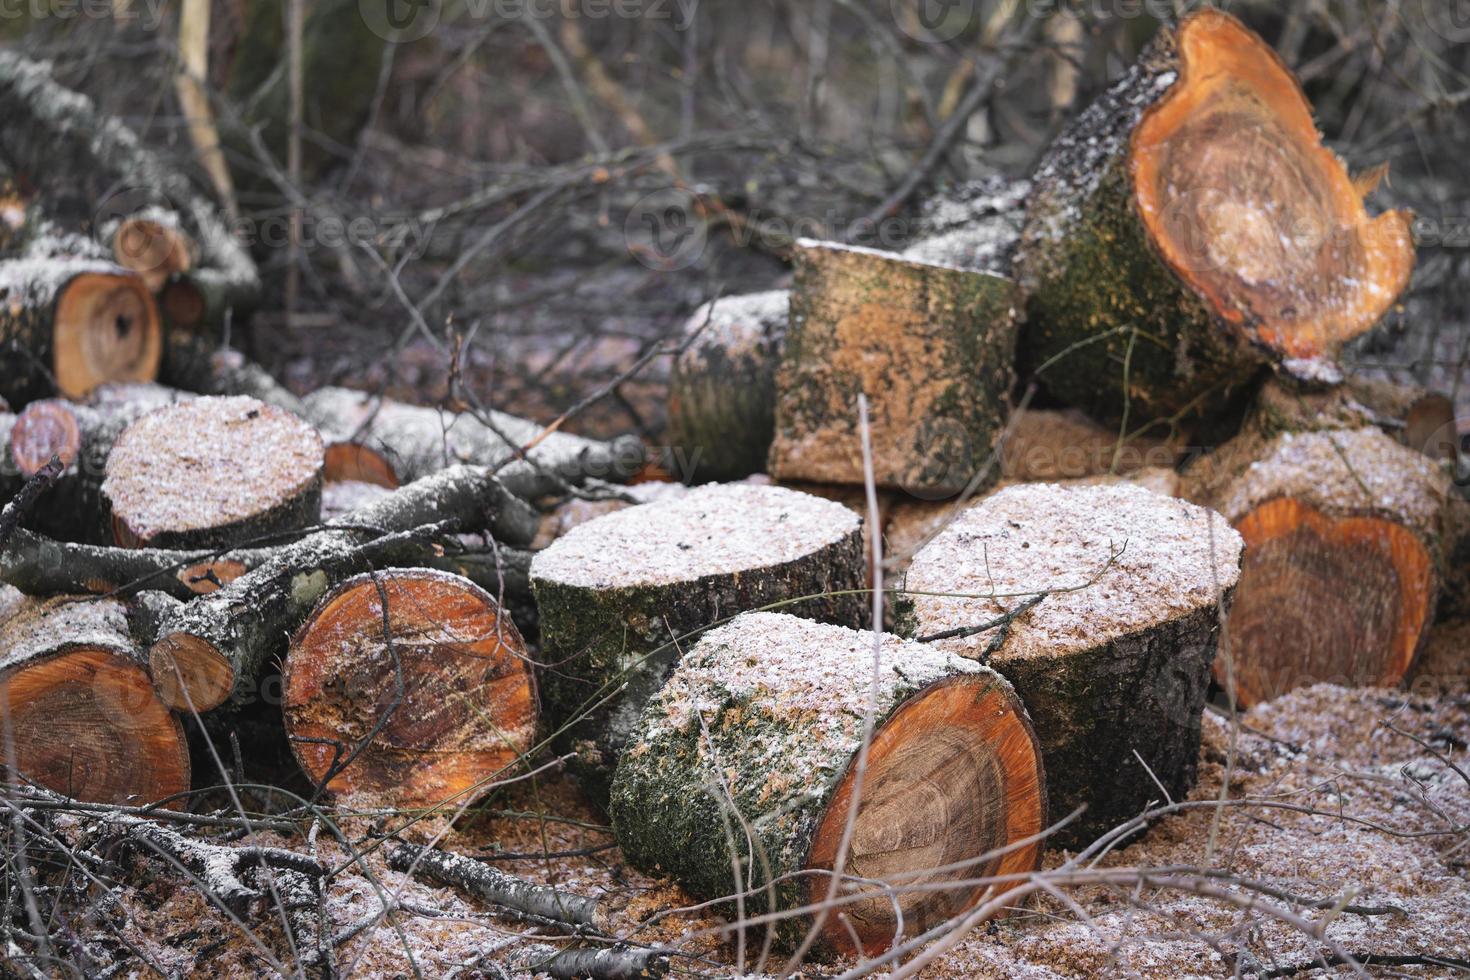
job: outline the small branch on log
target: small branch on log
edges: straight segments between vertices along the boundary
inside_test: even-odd
[[[538,885],[507,874],[472,858],[431,847],[405,843],[393,849],[388,856],[389,866],[396,870],[462,888],[498,906],[543,922],[553,923],[566,932],[578,935],[607,935],[607,915],[597,900],[570,894],[548,886]]]
[[[507,950],[498,950],[481,968],[509,967],[512,971],[546,974],[558,980],[654,980],[667,975],[670,963],[670,952],[659,949],[639,949],[620,945],[609,948],[576,948],[556,947],[543,944],[530,944]],[[500,969],[501,977],[511,975]]]
[[[63,471],[63,463],[58,457],[53,458],[31,476],[17,494],[0,511],[0,552],[6,547],[12,536],[18,532],[20,524],[40,496],[53,484]]]

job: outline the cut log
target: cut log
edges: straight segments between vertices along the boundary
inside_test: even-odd
[[[874,954],[973,907],[990,889],[974,879],[1031,872],[1039,867],[1047,810],[1041,753],[1024,708],[1004,678],[971,660],[885,634],[877,666],[874,634],[768,613],[749,613],[702,637],[648,706],[618,768],[612,791],[611,816],[628,862],[650,874],[669,875],[698,899],[713,899],[746,889],[746,914],[819,904],[826,896],[849,815],[856,810],[844,873],[855,879],[836,891],[840,903],[823,925],[822,943],[830,952]],[[855,763],[869,709],[876,727],[863,777]],[[795,916],[781,925],[778,937],[794,943],[810,927],[810,919]]]
[[[697,309],[685,326],[687,345],[673,364],[668,397],[669,436],[674,470],[684,482],[733,481],[764,471],[775,429],[776,369],[786,335],[789,295],[786,289],[720,298]]]
[[[1070,480],[1107,474],[1125,474],[1149,467],[1172,468],[1182,460],[1186,445],[1184,433],[1170,433],[1152,428],[1132,433],[1120,440],[1118,429],[1100,425],[1077,410],[1027,410],[1012,419],[1001,462],[1001,479],[1022,482]]]
[[[533,674],[520,633],[489,593],[465,579],[435,571],[392,569],[351,578],[325,596],[292,641],[283,670],[285,728],[295,754],[307,776],[336,795],[345,806],[393,809],[467,805],[488,791],[533,748],[537,716]]]
[[[781,608],[808,617],[852,626],[862,621],[867,602],[860,519],[842,505],[778,487],[737,484],[698,487],[685,494],[619,511],[577,527],[535,557],[531,577],[540,614],[544,669],[540,678],[543,705],[559,751],[577,751],[573,770],[596,803],[605,803],[610,772],[644,703],[662,684],[695,633],[740,612],[797,599],[804,600]]]
[[[925,203],[919,217],[919,231],[922,239],[904,251],[904,256],[915,261],[934,263],[1009,277],[1024,221],[1025,201],[1031,190],[1030,181],[1009,181],[993,176],[957,186]]]
[[[258,678],[264,665],[284,651],[285,638],[299,628],[322,595],[335,585],[365,571],[414,562],[395,561],[397,544],[421,554],[423,535],[409,535],[414,529],[434,528],[444,532],[490,530],[499,541],[522,546],[535,537],[537,512],[511,494],[482,468],[455,467],[407,486],[335,524],[276,550],[270,559],[222,588],[175,608],[159,625],[149,655],[154,680],[166,705],[208,711],[235,694],[244,697]],[[375,551],[366,544],[387,536]]]
[[[273,534],[300,530],[319,522],[323,448],[315,429],[301,419],[250,397],[201,397],[152,411],[126,427],[108,454],[102,491],[109,510],[116,543],[127,547],[230,548]]]
[[[371,482],[391,487],[416,480],[455,464],[504,467],[498,475],[519,495],[538,496],[593,478],[623,482],[636,473],[644,462],[641,444],[632,439],[603,442],[560,432],[545,433],[543,425],[501,412],[454,412],[402,403],[354,390],[328,387],[315,391],[305,399],[305,416],[322,430],[327,448],[326,479]],[[528,445],[528,460],[506,466]]]
[[[1375,427],[1350,430],[1283,434],[1268,440],[1249,432],[1195,463],[1184,474],[1184,495],[1219,511],[1245,538],[1246,552],[1230,625],[1230,658],[1216,663],[1216,677],[1242,707],[1253,705],[1315,682],[1396,687],[1407,676],[1432,621],[1441,584],[1450,493],[1449,476],[1423,455],[1404,447]]]
[[[303,418],[307,417],[303,402],[282,385],[262,367],[248,360],[239,351],[219,347],[207,338],[175,329],[169,332],[169,343],[163,377],[170,384],[181,390],[180,395],[190,392],[220,396],[248,396]]]
[[[1200,410],[1268,363],[1289,374],[1317,379],[1334,377],[1340,346],[1374,326],[1408,284],[1415,253],[1408,212],[1391,212],[1371,219],[1343,164],[1322,144],[1302,89],[1268,44],[1223,11],[1206,8],[1159,32],[1136,64],[1060,136],[1037,169],[1016,266],[1028,302],[1027,359],[1053,394],[1101,419],[1154,419]]]
[[[1029,484],[1007,488],[963,512],[913,559],[906,578],[919,638],[952,652],[985,660],[1012,683],[1030,712],[1043,750],[1053,811],[1059,817],[1085,805],[1082,816],[1059,831],[1057,839],[1069,846],[1083,845],[1167,795],[1183,800],[1195,780],[1201,735],[1201,718],[1224,611],[1239,575],[1241,539],[1224,520],[1204,509],[1139,488]]]
[[[865,482],[856,402],[859,392],[868,395],[876,483],[925,495],[949,495],[964,488],[989,457],[1002,431],[1012,385],[1018,297],[1010,281],[999,276],[907,260],[892,254],[803,240],[798,247],[788,337],[777,384],[776,433],[769,460],[771,475],[776,479],[856,484]]]
[[[142,806],[189,790],[189,758],[181,725],[156,696],[142,660],[131,643],[125,608],[118,601],[64,597],[43,601],[26,599],[10,587],[0,586],[0,732],[5,745],[5,762],[19,777],[75,799]]]
[[[104,231],[110,239],[113,256],[118,264],[138,274],[152,293],[157,294],[172,277],[189,272],[196,260],[197,247],[192,237],[183,227],[176,212],[157,207],[151,207],[126,216]]]
[[[154,301],[138,277],[109,262],[66,258],[31,258],[0,262],[0,393],[15,405],[54,391],[78,399],[104,381],[151,381],[157,374],[162,351],[161,330]]]
[[[1454,403],[1447,395],[1414,386],[1350,375],[1342,385],[1323,390],[1308,390],[1274,379],[1265,383],[1256,396],[1248,425],[1266,439],[1285,432],[1339,430],[1376,426],[1405,446],[1436,460],[1457,460],[1459,455]]]

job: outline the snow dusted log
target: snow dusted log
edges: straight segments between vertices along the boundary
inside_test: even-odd
[[[420,529],[442,532],[490,530],[499,541],[522,546],[534,537],[538,514],[480,468],[454,467],[404,487],[388,497],[295,542],[277,548],[268,560],[223,587],[175,609],[160,622],[149,655],[154,680],[164,701],[172,707],[210,710],[255,682],[264,663],[283,652],[286,640],[306,619],[318,600],[335,585],[366,571],[414,562],[397,560],[399,546],[421,554],[423,535],[410,533]]]
[[[183,391],[218,396],[248,396],[303,418],[307,417],[303,402],[282,385],[262,367],[250,361],[239,351],[219,347],[207,338],[173,329],[169,336],[169,346],[163,376],[170,383]]]
[[[1041,378],[1053,393],[1100,419],[1152,419],[1201,408],[1269,362],[1289,374],[1318,379],[1336,376],[1336,355],[1343,344],[1373,327],[1407,285],[1415,257],[1407,212],[1368,217],[1361,194],[1340,161],[1322,145],[1305,95],[1271,47],[1225,12],[1206,8],[1160,30],[1139,61],[1061,135],[1038,167],[1015,267],[1028,300],[1027,357],[1033,368],[1052,362]]]
[[[405,842],[394,847],[388,854],[388,865],[398,872],[410,872],[437,882],[461,888],[514,913],[535,919],[562,924],[570,931],[606,935],[610,928],[608,914],[597,900],[537,884],[506,874],[484,862],[437,848]]]
[[[685,325],[687,345],[674,362],[668,398],[669,440],[677,456],[672,462],[680,479],[690,482],[739,479],[764,471],[774,432],[775,374],[786,334],[789,294],[785,289],[720,298],[697,309]]]
[[[102,491],[108,507],[116,543],[127,547],[228,548],[271,535],[299,530],[319,522],[323,451],[320,437],[309,424],[285,411],[244,396],[198,398],[151,411],[126,427],[108,454]]]
[[[866,575],[861,549],[861,520],[842,505],[778,487],[736,484],[702,486],[685,494],[618,511],[577,527],[534,557],[531,580],[540,614],[544,669],[540,677],[543,707],[556,738],[557,751],[577,751],[573,770],[596,802],[605,802],[610,772],[646,700],[660,688],[693,634],[740,612],[809,596],[783,609],[816,619],[854,625],[862,621],[868,598],[861,593]]]
[[[162,351],[161,328],[153,299],[139,278],[112,263],[88,259],[45,257],[0,261],[0,395],[17,404],[55,390],[70,398],[80,398],[102,382],[124,380],[150,381],[157,375]]]
[[[1448,396],[1418,387],[1350,375],[1343,384],[1324,390],[1305,390],[1276,379],[1269,380],[1256,395],[1248,425],[1266,439],[1285,432],[1355,429],[1371,426],[1379,428],[1400,443],[1435,460],[1455,460],[1459,456],[1454,404]]]
[[[110,239],[113,256],[117,263],[140,276],[151,293],[157,294],[171,278],[188,273],[196,262],[197,246],[190,234],[184,229],[177,213],[158,207],[150,207],[120,219],[102,231]]]
[[[992,176],[960,185],[926,202],[919,216],[919,229],[922,239],[904,251],[904,256],[915,261],[934,263],[1009,277],[1024,220],[1025,202],[1032,188],[1029,181],[1010,181]]]
[[[804,240],[798,247],[787,340],[777,384],[776,433],[770,456],[770,473],[775,479],[860,484],[864,482],[857,404],[858,393],[868,395],[876,483],[926,494],[950,494],[963,488],[991,454],[1004,425],[1013,375],[1018,296],[1009,280],[992,274],[912,261],[893,254]]]
[[[57,84],[48,65],[8,51],[0,53],[0,117],[7,121],[0,146],[16,173],[24,175],[43,199],[81,198],[99,203],[99,210],[110,219],[122,219],[134,214],[156,214],[159,209],[172,210],[197,246],[197,260],[166,287],[160,302],[173,323],[191,327],[222,324],[228,311],[238,320],[259,301],[260,281],[252,259],[212,203],[196,191],[189,176],[168,166],[146,149],[133,131],[114,118],[101,114],[89,98]]]
[[[1194,782],[1201,738],[1201,715],[1217,648],[1220,619],[1240,573],[1241,539],[1222,518],[1204,509],[1133,486],[1070,486],[1030,484],[1007,488],[963,512],[914,558],[906,578],[919,638],[945,650],[985,661],[1010,680],[1031,714],[1045,757],[1049,796],[1056,818],[1085,805],[1081,818],[1060,830],[1057,839],[1071,846],[1083,845],[1167,794],[1182,800]]]
[[[1442,582],[1452,493],[1447,473],[1426,457],[1401,445],[1375,427],[1352,430],[1285,433],[1268,440],[1250,431],[1196,462],[1184,473],[1184,496],[1219,511],[1244,537],[1246,549],[1230,625],[1230,658],[1216,662],[1216,678],[1246,707],[1316,682],[1396,687],[1407,675],[1432,623]]]
[[[14,464],[11,448],[12,435],[17,416],[4,408],[0,408],[0,502],[8,501],[19,488],[24,479]]]
[[[43,601],[24,598],[15,590],[0,584],[0,735],[5,747],[5,765],[12,765],[19,778],[84,801],[144,805],[188,790],[191,772],[182,726],[157,697],[141,659],[131,642],[125,606],[115,600],[63,597]]]
[[[1103,426],[1078,411],[1040,409],[1021,412],[1012,420],[1010,434],[1004,447],[1001,463],[1001,479],[1022,482],[1069,480],[1112,473],[1124,474],[1150,467],[1175,467],[1185,453],[1185,439],[1181,433],[1170,433],[1161,427],[1135,432],[1121,438],[1116,427]]]
[[[392,569],[351,578],[327,594],[292,640],[283,671],[285,726],[293,751],[306,774],[352,807],[396,809],[467,805],[491,789],[497,778],[508,774],[534,745],[537,711],[533,674],[520,633],[492,596],[468,580],[437,571]]]
[[[529,498],[563,490],[564,483],[579,484],[589,477],[623,482],[643,465],[642,447],[635,438],[603,442],[559,432],[549,432],[537,423],[501,412],[454,412],[402,403],[354,390],[328,387],[315,391],[305,399],[305,416],[322,430],[327,447],[327,479],[358,480],[392,487],[416,480],[455,464],[504,467],[496,474],[516,493]],[[524,448],[529,459],[510,464]]]
[[[973,907],[988,887],[958,882],[1038,869],[1048,812],[1041,754],[1024,709],[1006,680],[972,660],[885,634],[874,692],[875,635],[772,613],[749,613],[704,636],[679,663],[665,687],[650,701],[616,771],[610,810],[619,842],[628,861],[649,874],[670,875],[698,899],[712,899],[748,888],[746,914],[801,907],[825,898],[847,820],[857,807],[845,873],[861,880],[837,890],[841,903],[823,925],[822,944],[835,952],[853,952],[852,934],[870,955]],[[855,765],[869,708],[876,726],[859,797]],[[796,916],[781,925],[778,935],[793,942],[805,933],[811,920]],[[901,920],[882,884],[893,885]]]
[[[497,950],[485,959],[502,968],[537,976],[544,975],[560,980],[655,980],[670,972],[670,954],[664,950],[619,945],[608,947],[567,947],[533,943],[517,945],[509,949]]]

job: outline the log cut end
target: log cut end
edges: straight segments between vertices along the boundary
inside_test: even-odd
[[[207,711],[223,703],[231,694],[235,679],[235,671],[229,659],[208,641],[188,633],[176,632],[163,637],[153,644],[149,652],[150,672],[160,697],[170,708],[181,711]]]
[[[183,402],[150,412],[129,426],[118,439],[107,461],[103,492],[111,508],[116,543],[132,547],[229,547],[267,533],[295,530],[318,522],[323,448],[315,429],[289,413],[248,397],[209,397]]]
[[[72,277],[57,298],[53,328],[53,371],[58,389],[69,398],[80,398],[102,383],[113,381],[149,381],[157,377],[162,351],[162,333],[156,305],[144,282],[135,276],[101,271],[87,271]]]
[[[177,220],[160,214],[141,214],[128,217],[118,224],[112,239],[113,254],[118,264],[138,274],[151,292],[156,294],[173,275],[187,271],[193,266],[195,249],[192,240],[178,225]]]
[[[189,789],[189,759],[181,726],[156,695],[147,674],[127,644],[125,615],[120,604],[106,600],[79,601],[68,597],[44,601],[19,600],[0,612],[0,715],[3,720],[6,761],[20,777],[62,794],[86,801],[139,805],[173,796]]]
[[[1407,286],[1415,257],[1409,213],[1397,211],[1369,218],[1361,194],[1339,159],[1321,143],[1310,106],[1295,79],[1267,44],[1228,14],[1208,9],[1186,19],[1177,32],[1180,77],[1145,115],[1133,138],[1130,157],[1136,208],[1164,260],[1220,317],[1286,365],[1334,357],[1341,345],[1372,328]]]
[[[880,895],[846,907],[842,918],[828,921],[823,939],[833,948],[852,952],[849,925],[867,956],[888,948],[899,934],[915,935],[978,904],[990,886],[946,887],[947,883],[1027,872],[1039,867],[1046,804],[1036,739],[1012,691],[986,674],[955,677],[928,687],[905,702],[874,735],[854,823],[847,871],[867,880],[901,882],[915,890],[900,893],[896,906],[890,895]],[[857,774],[854,767],[844,775],[816,830],[807,864],[809,869],[832,869],[852,806]],[[809,880],[808,900],[816,904],[824,900],[829,880],[818,874]]]
[[[364,483],[376,485],[391,490],[401,485],[393,463],[382,453],[372,447],[348,441],[333,440],[325,446],[323,478],[334,483]]]
[[[467,803],[484,792],[533,746],[537,715],[533,676],[520,633],[489,594],[461,577],[427,570],[391,570],[350,579],[324,598],[294,639],[284,669],[285,719],[294,752],[306,773],[343,799],[361,806],[402,808]]]
[[[13,463],[22,477],[31,478],[55,456],[59,458],[64,466],[70,466],[78,459],[82,448],[82,433],[76,414],[71,405],[64,400],[44,399],[29,404],[16,419],[11,435],[10,449]]]

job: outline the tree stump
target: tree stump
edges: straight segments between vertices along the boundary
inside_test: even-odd
[[[635,452],[629,441],[603,442],[556,431],[549,433],[538,423],[497,411],[457,413],[393,401],[355,390],[327,387],[315,391],[304,400],[306,417],[322,431],[326,444],[326,479],[378,483],[390,488],[422,478],[452,465],[503,466],[526,447],[531,466],[549,472],[551,481],[578,483],[589,477],[619,481],[627,479],[643,463],[641,444]],[[525,464],[515,464],[499,474],[511,484]]]
[[[1225,12],[1206,8],[1159,32],[1133,68],[1064,131],[1038,167],[1015,267],[1028,300],[1027,357],[1053,394],[1103,420],[1159,418],[1200,410],[1268,363],[1289,374],[1318,379],[1336,377],[1335,357],[1343,344],[1370,329],[1404,291],[1415,259],[1409,215],[1403,211],[1369,218],[1361,194],[1340,161],[1323,145],[1302,89],[1271,47]]]
[[[57,391],[70,398],[80,398],[105,381],[151,381],[158,372],[162,349],[162,332],[153,299],[138,277],[111,263],[75,258],[28,258],[0,263],[0,374],[0,395],[19,405],[33,397]]]
[[[1215,676],[1245,708],[1314,682],[1395,687],[1407,676],[1431,623],[1442,582],[1451,489],[1448,475],[1436,464],[1373,427],[1354,430],[1284,433],[1270,440],[1249,432],[1196,462],[1184,474],[1184,496],[1218,510],[1242,535],[1247,547],[1230,623],[1230,659],[1216,662]]]
[[[13,764],[18,776],[65,795],[91,802],[143,805],[187,791],[190,781],[189,758],[181,725],[156,696],[143,664],[131,642],[125,608],[116,600],[63,597],[43,601],[27,599],[11,588],[0,585],[0,734],[6,746],[5,765]]]
[[[324,597],[292,640],[283,671],[285,728],[302,770],[348,805],[396,809],[468,804],[490,789],[496,777],[505,775],[534,744],[537,710],[533,675],[521,635],[490,594],[464,578],[435,571],[391,569],[347,579]]]
[[[337,584],[368,570],[415,565],[434,544],[434,534],[488,530],[504,543],[524,546],[534,537],[538,515],[481,468],[455,467],[407,486],[324,529],[274,549],[266,560],[221,588],[170,610],[158,623],[149,653],[150,667],[161,697],[171,708],[208,711],[230,698],[246,696],[268,662],[283,651],[285,638],[301,626],[321,596]],[[488,573],[498,574],[497,563],[492,555]]]
[[[669,437],[672,449],[681,455],[672,461],[680,479],[689,482],[737,480],[764,470],[774,433],[775,376],[787,329],[789,294],[785,289],[717,299],[698,308],[685,324],[688,345],[674,362],[668,397]]]
[[[544,668],[540,677],[544,711],[557,737],[558,751],[578,751],[574,771],[595,802],[605,803],[610,772],[644,704],[661,686],[695,633],[740,612],[800,598],[784,610],[844,625],[861,623],[867,603],[860,519],[842,505],[779,487],[733,484],[701,486],[678,496],[622,510],[576,527],[534,558],[531,573],[541,624]]]
[[[776,434],[770,457],[770,473],[775,479],[862,484],[864,475],[857,408],[858,393],[868,396],[875,477],[877,484],[928,495],[949,495],[963,488],[990,455],[1003,428],[1013,376],[1018,296],[1009,280],[991,274],[908,260],[893,254],[804,240],[798,248],[788,336],[777,384]]]
[[[1004,678],[971,660],[885,634],[874,692],[875,635],[772,613],[749,613],[706,635],[683,658],[664,689],[651,700],[617,770],[610,807],[615,830],[628,862],[650,874],[669,875],[696,897],[708,900],[747,889],[746,914],[799,907],[825,899],[831,877],[817,872],[833,870],[849,813],[857,806],[845,874],[866,880],[836,893],[846,899],[826,922],[820,939],[829,952],[877,954],[901,934],[911,937],[977,904],[988,887],[956,882],[1038,869],[1048,811],[1040,750],[1022,705]],[[875,730],[859,797],[855,764],[870,706]],[[794,944],[811,924],[805,916],[782,924],[779,937]],[[899,891],[896,903],[872,883],[929,890]]]
[[[983,660],[1011,681],[1030,713],[1044,753],[1053,816],[1058,819],[1085,805],[1082,816],[1059,832],[1056,840],[1077,847],[1137,814],[1165,792],[1181,800],[1194,782],[1201,738],[1201,717],[1217,647],[1220,621],[1238,577],[1242,540],[1217,514],[1137,487],[1030,484],[1006,488],[963,512],[914,557],[905,580],[919,637],[945,650]],[[1012,621],[994,624],[1010,612]]]
[[[102,491],[108,506],[116,543],[130,547],[193,548],[230,548],[272,534],[300,530],[319,521],[323,450],[320,438],[310,425],[285,411],[247,397],[204,397],[151,411],[124,429],[108,455]]]

